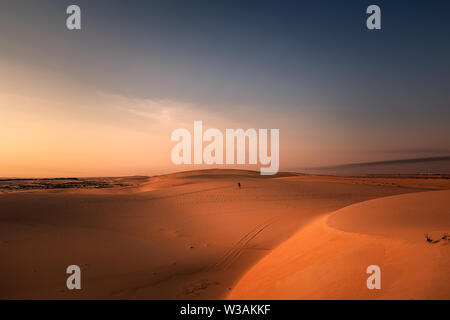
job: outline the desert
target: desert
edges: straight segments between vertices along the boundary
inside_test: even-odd
[[[399,260],[386,265],[404,278],[386,298],[402,298],[417,297],[406,285],[419,277],[422,288],[428,283],[428,290],[417,290],[427,297],[448,298],[448,240],[440,239],[438,244],[427,241],[426,234],[434,241],[450,232],[448,205],[449,180],[447,176],[415,177],[381,176],[323,176],[292,173],[279,173],[274,176],[262,176],[256,171],[212,169],[182,172],[151,177],[92,178],[33,180],[3,180],[1,184],[0,205],[0,299],[235,299],[268,298],[272,299],[321,298],[377,298],[383,294],[370,292],[365,287],[367,263],[374,261],[383,265],[382,293],[389,279],[384,270],[385,262],[397,256]],[[82,290],[66,289],[66,268],[70,265],[79,265],[82,273]],[[348,281],[348,290],[335,290],[328,282],[348,280],[346,270],[357,273],[351,277],[362,282]],[[401,202],[406,209],[389,218],[393,200]],[[287,275],[288,280],[281,290],[275,283]],[[410,218],[407,208],[418,205]],[[407,273],[401,263],[412,265]],[[311,259],[301,260],[307,254],[312,255]],[[432,208],[432,216],[423,217]],[[439,271],[433,278],[432,270]],[[377,209],[386,206],[386,211]],[[343,262],[352,262],[346,267]]]

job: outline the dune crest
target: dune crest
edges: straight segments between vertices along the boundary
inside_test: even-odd
[[[6,191],[0,194],[0,272],[3,276],[0,286],[0,298],[35,299],[211,299],[225,297],[247,270],[298,230],[320,216],[351,204],[371,199],[411,192],[416,189],[393,186],[361,185],[335,182],[288,179],[293,173],[280,173],[275,177],[261,176],[259,172],[240,170],[221,170],[215,169],[182,172],[152,177],[86,178],[68,181],[56,179],[2,181]],[[82,290],[78,292],[70,291],[65,287],[67,265],[79,265],[82,271]]]
[[[349,206],[317,219],[301,230],[260,261],[243,276],[229,295],[228,299],[450,299],[450,289],[447,284],[450,280],[450,241],[448,237],[450,226],[449,190],[398,195],[367,201]],[[378,265],[381,269],[381,290],[369,290],[366,285],[367,277],[366,268],[370,265]]]

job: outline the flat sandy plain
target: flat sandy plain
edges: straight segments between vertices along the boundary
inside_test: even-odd
[[[259,172],[235,170],[201,170],[151,177],[27,180],[0,180],[0,299],[219,299],[224,298],[247,299],[371,299],[450,298],[450,237],[450,180],[448,176],[323,176],[283,173],[273,177],[260,177]],[[367,290],[365,268],[372,264],[380,265],[382,272],[382,290]],[[82,269],[82,289],[69,291],[66,287],[66,267],[75,264]]]

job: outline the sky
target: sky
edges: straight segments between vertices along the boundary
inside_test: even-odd
[[[280,170],[337,165],[347,163],[450,155],[450,26],[448,1],[373,1],[357,0],[335,1],[172,1],[62,0],[48,1],[2,0],[0,7],[0,177],[37,177],[151,175],[195,168],[173,165],[169,154],[175,143],[170,141],[171,132],[179,127],[193,131],[193,120],[202,120],[205,127],[225,128],[280,128]],[[79,5],[82,13],[82,30],[70,31],[66,29],[66,8],[73,3]],[[366,8],[373,3],[381,7],[381,30],[368,30]]]

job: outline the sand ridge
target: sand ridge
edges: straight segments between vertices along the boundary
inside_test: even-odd
[[[447,235],[450,233],[450,209],[448,205],[450,190],[399,195],[371,200],[351,205],[319,218],[301,230],[257,263],[238,283],[227,298],[234,299],[450,299],[450,290],[448,284],[450,280],[450,241]],[[368,290],[366,284],[367,277],[366,268],[370,265],[377,265],[381,267],[382,290]],[[430,235],[431,240],[426,239],[425,234]]]
[[[277,177],[261,177],[258,172],[235,170],[202,170],[152,177],[115,178],[111,180],[126,185],[103,189],[91,188],[51,189],[0,193],[0,272],[3,276],[0,285],[0,299],[206,299],[223,298],[232,291],[241,277],[264,257],[299,230],[325,214],[355,203],[387,196],[414,192],[416,189],[385,185],[354,184],[325,181],[299,181]],[[82,291],[67,291],[65,268],[73,263],[82,268]]]

